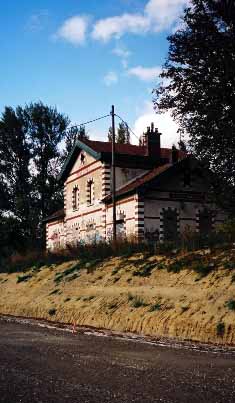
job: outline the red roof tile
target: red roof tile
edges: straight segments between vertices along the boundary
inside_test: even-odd
[[[137,188],[138,187],[149,181],[159,175],[165,171],[169,168],[173,166],[173,165],[169,163],[161,166],[157,167],[150,171],[134,179],[123,186],[116,191],[116,196],[119,196]],[[109,199],[111,195],[108,195],[104,200]]]
[[[145,146],[140,146],[129,144],[120,144],[118,143],[115,145],[116,153],[121,154],[135,155],[142,156],[147,156],[146,150],[147,151]],[[112,143],[110,142],[96,141],[90,140],[86,140],[85,143],[96,152],[112,152]],[[171,158],[172,149],[166,148],[161,148],[161,157],[164,158]],[[181,151],[179,151],[179,158],[181,158],[185,157],[185,153]]]

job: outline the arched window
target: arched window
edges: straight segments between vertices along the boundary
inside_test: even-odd
[[[94,183],[93,179],[92,179],[87,182],[87,203],[88,207],[89,205],[93,205],[94,203]]]
[[[78,210],[79,206],[79,190],[77,186],[76,185],[73,189],[72,196],[72,205],[73,211]]]

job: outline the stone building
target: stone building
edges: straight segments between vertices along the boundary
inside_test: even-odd
[[[119,237],[127,237],[133,235],[140,240],[150,238],[164,240],[174,240],[187,229],[195,230],[203,234],[210,232],[216,225],[224,220],[224,215],[210,199],[208,194],[210,186],[208,173],[195,158],[175,149],[160,148],[160,133],[151,125],[144,137],[144,145],[116,144],[116,184],[117,206],[117,233]],[[59,179],[64,185],[64,208],[46,219],[47,249],[53,249],[81,242],[87,243],[102,240],[109,240],[112,236],[111,153],[111,143],[98,141],[85,140],[76,142],[62,169]]]

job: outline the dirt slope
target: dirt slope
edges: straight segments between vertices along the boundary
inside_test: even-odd
[[[235,250],[213,252],[207,251],[177,256],[172,259],[161,256],[148,257],[138,254],[128,258],[114,258],[95,265],[86,264],[76,261],[48,267],[34,268],[25,273],[9,274],[0,274],[0,313],[39,318],[76,324],[156,336],[175,337],[206,342],[235,344]]]

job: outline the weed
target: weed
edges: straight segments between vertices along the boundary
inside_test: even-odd
[[[216,329],[217,335],[222,337],[224,335],[225,329],[225,324],[222,322],[218,322],[220,323],[217,323]]]
[[[176,261],[174,262],[167,267],[167,272],[178,273],[182,270],[184,266],[184,262],[182,261]]]
[[[69,298],[68,296],[64,301],[65,303],[71,300],[70,296]]]
[[[83,301],[90,301],[96,297],[94,296],[86,296],[88,297],[83,297]]]
[[[226,261],[224,264],[224,268],[227,269],[231,270],[234,269],[235,269],[235,262],[231,261]]]
[[[112,275],[114,275],[118,273],[119,269],[118,268],[114,268],[112,272]]]
[[[128,301],[132,301],[134,297],[132,294],[128,293]]]
[[[150,276],[153,269],[154,267],[155,269],[156,265],[155,263],[148,263],[140,267],[140,269],[133,272],[133,275],[136,276],[146,277]]]
[[[56,309],[54,308],[50,308],[52,309],[49,309],[48,313],[50,316],[54,316],[56,313]]]
[[[52,291],[48,294],[50,295],[53,295],[59,293],[60,290],[58,289],[56,289]]]
[[[32,275],[30,274],[26,275],[18,276],[17,279],[17,283],[24,282],[25,282],[32,278]]]
[[[156,311],[161,310],[161,304],[157,303],[153,305],[152,305],[149,310],[149,312],[153,312]]]
[[[235,309],[235,300],[230,299],[230,300],[226,302],[225,307],[226,305],[228,309],[234,311]]]
[[[108,309],[113,309],[117,308],[117,304],[118,306],[117,302],[112,303],[108,304]]]
[[[134,297],[133,298],[132,303],[132,307],[136,308],[143,307],[147,306],[149,304],[146,304],[142,298],[136,296]]]
[[[188,306],[182,306],[181,309],[182,313],[186,312],[189,308]]]
[[[213,271],[215,267],[214,264],[207,264],[209,265],[203,264],[202,262],[193,266],[193,270],[200,275],[199,279],[200,279],[206,276]]]

